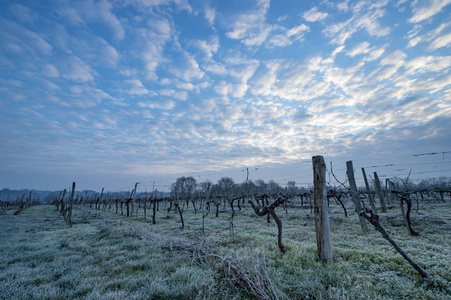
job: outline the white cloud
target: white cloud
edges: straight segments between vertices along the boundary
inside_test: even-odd
[[[371,45],[369,43],[365,41],[365,42],[360,43],[353,48],[351,50],[347,51],[347,55],[351,57],[353,57],[357,55],[364,54],[368,53],[370,51],[368,47]]]
[[[110,45],[105,45],[105,47],[104,54],[105,52],[104,58],[110,66],[115,67],[116,67],[119,62],[119,60],[120,58],[118,53],[115,48]]]
[[[221,64],[214,61],[215,60],[210,60],[203,68],[205,71],[213,74],[218,75],[225,76],[228,72],[225,66]]]
[[[45,64],[43,67],[43,75],[47,77],[51,77],[55,78],[60,76],[59,72],[58,71],[54,65],[50,64]]]
[[[171,33],[172,31],[170,22],[166,19],[162,18],[155,18],[148,22],[149,29],[145,30],[141,30],[140,34],[140,38],[145,45],[141,56],[145,63],[145,67],[147,74],[147,79],[152,80],[158,79],[158,76],[156,75],[156,71],[158,67],[164,60],[163,55],[164,47],[171,38]]]
[[[161,6],[168,6],[175,5],[176,10],[185,10],[190,13],[191,13],[193,9],[187,0],[123,0],[122,2],[126,4],[132,5],[138,8],[139,9],[145,9],[146,12],[148,10],[147,9],[156,7]]]
[[[108,100],[113,101],[115,100],[112,96],[100,89],[93,87],[85,85],[74,85],[69,87],[70,95],[69,93],[69,98],[66,102],[66,106],[74,106],[84,108],[91,108],[97,106],[104,100]]]
[[[24,50],[30,55],[51,55],[53,47],[45,40],[38,34],[16,23],[0,17],[0,26],[2,29],[0,32],[0,38],[2,39],[2,43],[8,44],[12,47],[11,50],[13,51],[17,50],[21,52]]]
[[[417,36],[418,37],[415,37],[409,40],[409,42],[407,46],[408,47],[413,47],[415,46],[422,41],[421,37]]]
[[[385,49],[383,48],[378,48],[376,49],[372,49],[371,48],[370,53],[367,58],[368,61],[372,61],[378,59],[385,51]]]
[[[218,94],[226,96],[226,95],[230,94],[234,97],[239,98],[243,97],[247,91],[249,87],[247,83],[252,76],[253,76],[259,65],[259,62],[254,60],[244,60],[238,57],[228,57],[226,61],[230,64],[234,64],[227,69],[227,74],[233,79],[226,83],[225,81],[221,81],[215,86],[215,90]]]
[[[86,24],[85,22],[76,8],[71,7],[67,6],[57,6],[59,7],[55,7],[56,12],[63,17],[68,21],[73,24],[78,26]]]
[[[218,52],[220,46],[219,43],[219,39],[217,36],[213,36],[208,40],[200,40],[196,39],[191,41],[191,45],[192,44],[196,47],[201,50],[205,53],[206,59],[207,61],[211,59],[212,58],[214,54]]]
[[[119,20],[113,12],[113,4],[106,0],[101,0],[96,2],[92,0],[76,3],[78,2],[70,3],[73,8],[65,5],[56,8],[57,12],[65,17],[74,24],[79,26],[84,25],[88,22],[102,22],[107,25],[111,33],[116,39],[121,40],[125,37],[125,31]]]
[[[446,69],[451,67],[451,56],[442,57],[430,56],[421,56],[406,62],[405,66],[409,75],[419,73],[435,72],[436,73],[440,71],[446,71]]]
[[[55,91],[60,91],[61,89],[61,88],[52,82],[47,80],[43,80],[43,83],[48,90],[52,92]]]
[[[243,38],[242,41],[245,45],[250,46],[259,46],[263,44],[267,39],[272,29],[272,26],[264,24],[260,24],[260,25],[253,26],[251,30],[247,30],[247,34],[246,38]]]
[[[451,33],[437,37],[434,41],[431,42],[430,47],[431,50],[435,50],[444,47],[449,47],[449,46],[451,43]]]
[[[391,31],[389,27],[384,27],[379,24],[378,19],[382,18],[385,14],[384,8],[388,3],[386,0],[378,2],[364,0],[359,2],[358,2],[351,7],[352,15],[349,19],[343,22],[328,25],[323,31],[327,36],[331,37],[331,42],[338,45],[344,44],[346,40],[350,38],[353,34],[359,30],[364,29],[372,36],[379,37],[388,35]]]
[[[306,25],[301,23],[301,25],[288,29],[284,27],[280,26],[273,26],[272,35],[269,39],[266,45],[268,48],[283,47],[290,45],[295,41],[302,41],[305,33],[311,29]]]
[[[406,54],[399,50],[394,50],[396,51],[393,51],[383,58],[380,62],[381,65],[392,65],[399,66],[403,64],[404,64],[404,60],[407,56]]]
[[[407,2],[408,1],[410,0],[398,0],[397,4],[395,5],[398,6],[402,5],[402,4]]]
[[[240,40],[244,44],[249,47],[262,45],[267,39],[273,27],[265,22],[266,16],[267,11],[269,7],[269,0],[259,0],[257,2],[258,8],[252,12],[244,14],[239,15],[232,23],[233,30],[226,32],[226,36],[232,39]]]
[[[143,102],[139,102],[138,105],[138,106],[142,108],[146,108],[166,110],[170,110],[174,108],[175,106],[175,102],[171,100],[165,99],[167,100],[159,100]]]
[[[285,47],[291,44],[292,42],[290,38],[287,35],[283,34],[276,34],[278,35],[273,35],[268,41],[268,46],[271,47]]]
[[[288,37],[292,37],[293,36],[297,37],[303,35],[304,32],[308,32],[310,28],[306,25],[305,24],[301,24],[301,25],[294,27],[286,31],[288,32],[286,33]]]
[[[350,85],[351,78],[352,79],[355,75],[355,70],[351,68],[347,69],[340,68],[336,67],[331,67],[326,70],[324,76],[326,81],[330,82],[339,87],[344,88],[345,88]]]
[[[164,90],[160,90],[158,91],[160,95],[167,96],[172,96],[175,92],[175,90],[171,89],[162,89]]]
[[[342,44],[357,31],[357,28],[353,25],[351,25],[351,20],[349,20],[341,23],[337,23],[329,25],[324,29],[324,33],[328,36],[332,38],[331,41],[336,44]]]
[[[150,93],[143,85],[141,81],[137,79],[132,79],[125,81],[128,83],[131,85],[132,85],[132,88],[127,92],[131,95],[146,95]]]
[[[233,91],[232,84],[228,83],[224,81],[220,81],[214,88],[215,90],[219,95],[226,96]]]
[[[97,11],[99,15],[106,23],[110,25],[114,32],[114,36],[118,39],[123,39],[125,35],[125,32],[120,22],[116,16],[112,13],[112,9],[113,7],[111,3],[110,3],[106,0],[102,0],[96,3],[97,9]]]
[[[182,82],[178,82],[177,84],[176,82],[176,86],[177,88],[191,91],[194,89],[194,85],[191,83]]]
[[[265,69],[265,70],[261,72],[252,78],[251,83],[252,88],[252,92],[254,95],[258,95],[267,96],[271,95],[273,86],[276,82],[277,78],[275,73],[269,69]]]
[[[444,36],[442,33],[451,26],[450,22],[446,23],[442,23],[434,29],[427,32],[421,35],[419,34],[424,27],[420,25],[414,25],[414,29],[410,31],[407,38],[409,39],[408,48],[413,47],[420,43],[432,42],[429,47],[432,51],[442,47],[446,46],[448,42],[446,33]]]
[[[412,81],[400,82],[398,86],[404,88],[406,92],[412,94],[423,93],[428,92],[429,94],[433,94],[442,90],[451,84],[451,75],[447,75],[449,76],[444,76],[438,79],[437,76],[429,77],[425,79],[422,78],[410,80]]]
[[[349,0],[345,0],[347,1],[344,1],[340,3],[337,4],[337,8],[342,11],[349,11],[349,3],[348,5]]]
[[[169,70],[173,74],[177,77],[187,82],[191,82],[195,80],[199,80],[203,78],[205,74],[201,69],[199,65],[192,55],[185,51],[181,50],[181,54],[173,64]]]
[[[241,98],[244,97],[248,89],[248,85],[246,82],[242,82],[233,85],[233,94],[232,92],[233,97],[237,98]]]
[[[414,5],[413,11],[413,15],[408,21],[412,23],[417,23],[423,21],[432,17],[441,11],[443,8],[451,3],[451,0],[429,0],[419,1],[417,0],[412,3],[413,7]],[[419,6],[417,5],[420,1],[423,5]]]
[[[173,97],[178,100],[184,101],[187,100],[188,96],[188,95],[187,91],[178,91],[174,93]]]
[[[242,82],[246,82],[252,77],[259,65],[259,62],[252,61],[248,61],[246,65],[239,67],[234,68],[230,68],[229,71],[230,76],[234,77]]]
[[[211,27],[213,27],[215,22],[216,16],[216,10],[213,8],[209,7],[205,7],[204,12],[206,20],[208,21]]]
[[[9,6],[10,9],[15,16],[16,20],[27,23],[34,24],[37,19],[38,19],[39,15],[34,11],[28,7],[25,6],[20,4],[15,3]]]
[[[306,21],[311,22],[315,22],[324,20],[328,15],[328,13],[324,12],[320,12],[317,7],[313,7],[308,11],[303,14],[303,17]]]
[[[78,57],[74,56],[70,56],[63,59],[57,66],[59,72],[63,78],[71,80],[78,82],[86,82],[93,81],[94,77],[98,75],[87,63]]]

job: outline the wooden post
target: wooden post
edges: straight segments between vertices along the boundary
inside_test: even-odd
[[[369,202],[371,207],[373,211],[377,213],[376,207],[371,193],[367,178],[366,173],[364,168],[362,168],[362,171],[365,184],[367,192]]]
[[[137,192],[137,185],[141,183],[140,182],[136,182],[135,184],[134,193],[131,204],[131,215],[133,218],[134,206],[135,200]]]
[[[332,261],[333,257],[331,242],[329,219],[327,202],[326,179],[326,167],[323,156],[312,156],[314,183],[314,200],[315,220],[317,244],[319,258],[328,261]]]
[[[71,228],[72,226],[72,214],[74,198],[75,188],[76,184],[77,183],[73,182],[71,195],[69,205],[68,218],[68,222],[70,226]]]
[[[103,197],[104,189],[103,187],[101,193],[99,200],[99,205],[98,210],[100,210],[101,202]]]
[[[66,192],[66,189],[64,189],[63,194],[61,200],[61,204],[60,213],[62,214],[64,210],[64,200]]]
[[[396,190],[397,190],[394,183],[395,182],[389,181],[390,191],[390,195],[391,203],[394,204],[396,203],[397,198],[396,193],[393,192]]]
[[[387,205],[388,205],[392,204],[390,202],[391,191],[390,186],[390,181],[387,177],[385,183],[385,187],[386,197]]]
[[[380,200],[381,210],[382,212],[386,212],[386,207],[384,199],[384,197],[380,182],[379,178],[376,172],[374,172],[374,177],[376,189]]]
[[[353,164],[352,161],[347,161],[347,176],[349,181],[351,193],[352,198],[355,205],[355,210],[357,213],[359,217],[360,224],[364,233],[367,233],[368,231],[365,218],[362,216],[360,216],[361,207],[360,200],[357,189],[354,174]]]

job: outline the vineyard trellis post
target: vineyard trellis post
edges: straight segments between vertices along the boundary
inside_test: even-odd
[[[70,227],[72,227],[72,213],[74,201],[74,196],[76,183],[74,182],[73,181],[71,195],[69,202],[68,215],[68,222]]]
[[[369,202],[371,207],[373,211],[377,213],[376,207],[374,201],[368,182],[365,170],[366,169],[362,168],[362,172],[365,184],[368,197]]]
[[[375,173],[374,171],[374,179],[377,192],[380,200],[381,210],[382,212],[386,212],[386,207],[384,199],[384,197],[380,182],[379,178],[376,171]]]
[[[133,217],[134,208],[135,200],[137,192],[137,185],[141,183],[139,182],[137,182],[135,183],[134,194],[131,201],[131,217]]]
[[[359,195],[357,190],[355,178],[354,173],[353,165],[352,161],[348,161],[346,162],[347,168],[347,174],[349,182],[351,194],[351,196],[355,205],[355,211],[357,212],[362,229],[363,232],[367,234],[368,230],[364,216],[360,216],[360,211],[362,210]]]
[[[387,177],[385,181],[385,185],[386,201],[387,205],[390,205],[391,204],[390,200],[391,196],[390,179],[388,178]]]
[[[314,200],[315,220],[317,244],[319,258],[328,261],[332,261],[333,257],[331,242],[330,229],[327,200],[326,183],[326,167],[323,156],[315,156],[312,158],[314,177]]]

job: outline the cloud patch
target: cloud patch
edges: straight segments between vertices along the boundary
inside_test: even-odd
[[[312,7],[311,9],[303,14],[303,18],[308,22],[315,22],[324,20],[328,15],[328,13],[324,12],[320,12],[317,7]]]

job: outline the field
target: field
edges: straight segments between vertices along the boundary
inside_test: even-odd
[[[421,236],[408,236],[398,205],[381,214],[381,222],[391,236],[430,276],[426,281],[403,259],[372,225],[368,224],[370,233],[363,235],[351,201],[345,202],[350,217],[345,218],[341,207],[332,201],[330,207],[330,221],[334,259],[332,263],[324,263],[317,258],[314,216],[309,207],[289,206],[287,211],[279,206],[276,210],[283,224],[283,242],[287,250],[283,256],[277,245],[277,227],[273,219],[270,224],[265,217],[258,217],[246,203],[236,215],[231,229],[229,208],[222,206],[218,217],[212,212],[207,216],[202,231],[202,213],[189,208],[184,211],[185,228],[181,230],[180,216],[172,211],[168,213],[162,205],[156,215],[156,225],[152,224],[149,211],[145,222],[142,209],[132,218],[114,214],[114,210],[96,210],[76,205],[73,212],[73,227],[69,228],[55,206],[43,205],[28,208],[17,216],[9,209],[0,216],[0,299],[256,299],[451,299],[451,202],[431,201],[420,201],[420,210],[412,212],[412,225]]]

